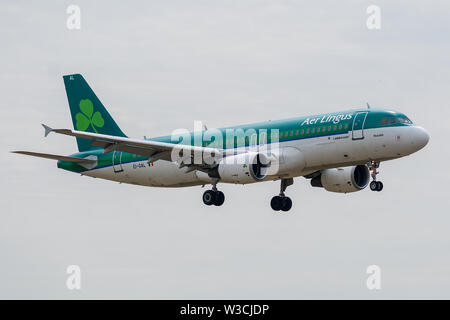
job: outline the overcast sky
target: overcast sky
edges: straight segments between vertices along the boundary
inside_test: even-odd
[[[1,1],[0,10],[1,163],[0,298],[365,298],[450,298],[450,265],[448,137],[450,67],[449,22],[449,1],[212,1],[117,1],[69,1]],[[426,148],[411,156],[382,164],[379,179],[384,182],[384,192],[376,193],[368,189],[352,194],[335,194],[311,187],[308,180],[298,177],[287,192],[295,204],[288,214],[273,213],[269,205],[271,197],[279,192],[279,181],[243,186],[219,184],[227,199],[222,207],[205,207],[201,200],[203,188],[163,189],[127,185],[85,177],[57,169],[54,161],[10,154],[11,149],[66,154],[77,152],[74,138],[54,135],[44,138],[41,123],[64,128],[72,126],[62,78],[63,74],[82,73],[126,134],[132,137],[164,135],[178,128],[193,129],[194,120],[202,120],[209,128],[328,112],[363,106],[368,102],[374,107],[391,107],[408,115],[414,122],[426,128],[432,138]],[[82,271],[82,290],[72,292],[66,288],[66,267],[79,264]],[[382,290],[367,290],[367,265],[381,266]],[[81,30],[67,30],[67,8],[71,3],[81,7]],[[374,4],[381,8],[381,30],[367,30],[367,6]]]

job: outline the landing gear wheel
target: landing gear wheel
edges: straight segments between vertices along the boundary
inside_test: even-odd
[[[211,206],[211,205],[215,204],[216,194],[213,190],[208,190],[206,191],[205,191],[202,198],[205,205]]]
[[[276,211],[285,211],[285,212],[290,210],[292,206],[292,201],[289,197],[281,196],[274,196],[271,201],[271,208]]]
[[[219,206],[220,206],[224,203],[225,199],[224,193],[220,191],[216,191],[215,194],[215,200],[214,205]]]
[[[373,191],[378,191],[378,192],[382,190],[383,188],[383,183],[380,181],[372,181],[370,184],[370,189]]]
[[[378,185],[377,181],[372,181],[370,184],[370,189],[373,191],[377,191],[378,189]]]
[[[271,200],[271,208],[276,211],[277,211],[281,210],[282,198],[279,196],[274,196]]]
[[[290,210],[292,206],[292,200],[288,197],[282,197],[281,202],[281,210],[286,212]]]
[[[271,200],[271,208],[275,211],[288,211],[291,209],[292,205],[292,200],[288,197],[285,196],[285,192],[287,187],[293,184],[294,182],[293,178],[288,178],[286,179],[281,179],[280,192],[279,196],[274,196]]]
[[[373,180],[370,184],[370,189],[373,191],[381,191],[383,188],[383,183],[380,181],[376,181],[376,177],[379,172],[376,170],[379,168],[380,162],[378,162],[371,160],[367,165],[369,169]]]
[[[380,181],[378,181],[376,182],[377,186],[377,191],[381,191],[383,188],[383,183]]]

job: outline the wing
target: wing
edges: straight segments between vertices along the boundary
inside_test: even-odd
[[[85,132],[68,129],[53,129],[44,125],[46,135],[52,132],[84,139],[91,140],[91,145],[105,149],[103,153],[108,153],[114,151],[119,151],[136,154],[147,157],[152,161],[163,160],[179,162],[180,167],[188,166],[198,168],[210,168],[216,164],[218,159],[224,156],[225,152],[223,149],[168,143],[149,140],[134,139],[130,138]],[[199,156],[201,163],[198,163],[197,156],[193,162],[195,151]],[[174,154],[180,156],[173,157]],[[188,159],[192,161],[185,161]]]

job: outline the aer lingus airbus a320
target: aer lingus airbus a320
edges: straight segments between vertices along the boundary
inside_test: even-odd
[[[68,156],[19,151],[14,152],[28,155],[58,160],[57,167],[88,176],[137,185],[160,187],[185,187],[199,185],[212,185],[212,189],[204,192],[202,201],[207,205],[223,205],[226,196],[216,188],[218,183],[245,184],[274,180],[281,180],[280,194],[271,199],[272,210],[288,211],[292,206],[292,200],[285,195],[286,188],[293,183],[293,178],[302,176],[311,180],[312,187],[321,187],[330,192],[347,193],[363,190],[369,184],[372,191],[381,191],[384,185],[376,179],[380,162],[407,156],[421,149],[428,143],[429,135],[423,128],[412,123],[406,115],[397,111],[367,108],[230,127],[218,129],[203,129],[192,132],[179,131],[167,136],[146,139],[133,139],[125,135],[81,75],[75,74],[63,76],[74,129],[53,129],[43,124],[46,137],[50,132],[76,137],[79,152]]]

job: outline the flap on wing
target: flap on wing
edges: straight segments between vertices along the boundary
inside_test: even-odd
[[[83,164],[94,164],[98,161],[92,159],[88,159],[76,157],[63,156],[59,155],[48,154],[24,151],[13,151],[12,153],[22,154],[32,156],[50,159],[54,160],[58,160],[76,163]]]

